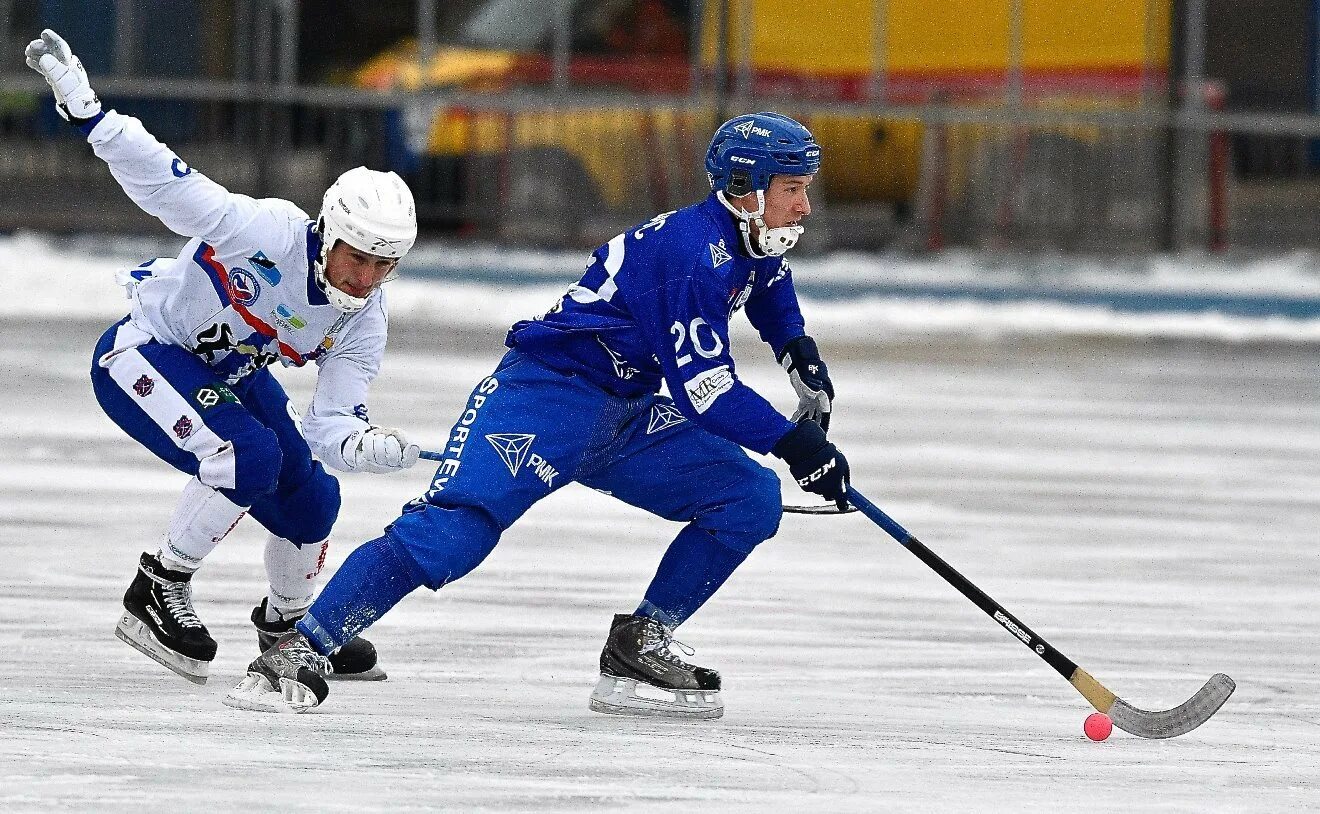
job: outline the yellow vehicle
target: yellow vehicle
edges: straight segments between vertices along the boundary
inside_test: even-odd
[[[674,99],[686,99],[695,74],[709,89],[717,60],[720,2],[705,2],[699,59],[691,54],[691,0],[578,0],[572,3],[567,80],[574,90],[609,89],[635,93],[628,105],[586,104],[569,95],[562,103],[531,110],[508,102],[505,93],[552,82],[555,71],[551,53],[557,3],[493,0],[478,5],[454,40],[421,65],[415,48],[396,48],[364,65],[354,77],[359,86],[378,89],[450,88],[489,92],[490,105],[434,110],[425,132],[423,153],[449,167],[457,198],[492,196],[505,207],[572,205],[589,212],[605,207],[642,212],[679,206],[703,188],[699,158],[716,123],[716,112],[675,106]],[[834,0],[808,5],[787,0],[727,0],[728,112],[737,114],[740,91],[756,97],[821,102],[954,103],[999,104],[1016,87],[1025,100],[1134,98],[1152,78],[1162,80],[1169,50],[1169,0]],[[924,134],[918,121],[782,110],[801,117],[822,144],[825,161],[821,182],[829,203],[874,202],[911,204],[917,190]],[[1022,68],[1016,76],[1009,71],[1015,52]]]

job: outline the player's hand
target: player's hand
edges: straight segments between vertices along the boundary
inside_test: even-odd
[[[344,443],[344,459],[352,470],[376,473],[387,473],[412,467],[418,461],[420,446],[410,442],[400,430],[373,426],[352,434]]]
[[[800,487],[804,490],[835,502],[841,512],[847,508],[847,491],[850,471],[847,460],[834,444],[828,441],[822,428],[812,420],[803,420],[781,438],[771,451],[789,464],[790,471]]]
[[[25,51],[27,65],[42,75],[53,91],[59,115],[70,122],[80,124],[97,116],[101,111],[101,102],[90,85],[87,74],[79,59],[73,55],[65,41],[52,30],[46,29],[41,32],[41,37],[30,42]]]
[[[807,335],[791,340],[785,347],[779,359],[799,397],[799,406],[790,418],[796,423],[804,418],[817,422],[823,431],[828,432],[830,422],[831,402],[835,393],[826,365],[821,358],[814,339]]]

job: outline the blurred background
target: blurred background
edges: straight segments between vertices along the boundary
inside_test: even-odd
[[[22,64],[23,45],[45,26],[62,32],[85,63],[106,105],[137,116],[186,160],[236,191],[290,198],[314,214],[322,191],[339,172],[359,164],[401,172],[415,191],[425,236],[544,248],[590,247],[651,214],[685,205],[708,192],[700,159],[715,124],[738,113],[771,108],[797,117],[812,129],[825,149],[817,206],[803,251],[932,252],[953,248],[995,252],[1059,252],[1107,256],[1176,252],[1273,252],[1320,247],[1320,89],[1317,85],[1319,0],[828,0],[812,4],[756,0],[0,0],[0,184],[7,190],[60,188],[61,196],[0,195],[0,231],[159,233],[161,227],[133,207],[76,133],[56,118],[43,82]]]

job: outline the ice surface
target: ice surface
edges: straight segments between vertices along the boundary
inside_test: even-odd
[[[156,547],[184,479],[123,437],[95,406],[85,375],[95,337],[124,307],[115,295],[68,287],[67,264],[51,262],[53,305],[0,319],[0,456],[0,811],[414,811],[740,810],[745,811],[1302,811],[1320,807],[1320,355],[1310,342],[1140,340],[1121,337],[887,331],[819,331],[839,392],[833,435],[852,462],[855,485],[928,545],[1126,701],[1150,709],[1179,704],[1217,670],[1233,675],[1240,688],[1219,714],[1200,729],[1170,741],[1144,741],[1119,732],[1097,745],[1081,732],[1089,707],[1058,675],[863,517],[790,517],[679,635],[725,677],[725,718],[700,724],[593,715],[586,706],[611,614],[634,607],[676,526],[572,485],[532,509],[477,572],[435,594],[415,593],[370,630],[391,679],[381,684],[336,684],[322,709],[298,717],[241,713],[219,703],[257,650],[247,615],[263,594],[262,531],[246,519],[207,562],[196,581],[196,606],[221,647],[208,686],[195,688],[114,639],[113,627],[140,550]],[[403,308],[373,398],[373,416],[438,447],[471,386],[499,357],[503,314],[440,331],[418,306]],[[347,476],[330,568],[395,516],[401,504],[425,488],[431,467],[392,476]],[[793,394],[762,348],[744,333],[736,339],[743,377],[787,410]],[[298,403],[310,394],[310,371],[280,371]]]

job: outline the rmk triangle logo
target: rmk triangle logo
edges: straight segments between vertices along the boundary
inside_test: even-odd
[[[532,434],[488,434],[484,436],[500,456],[513,476],[517,476],[528,454],[530,447],[536,436]]]
[[[648,435],[662,431],[686,420],[679,410],[673,405],[661,403],[653,406],[647,430]]]
[[[724,263],[731,260],[731,255],[723,248],[714,244],[709,244],[710,252],[713,266],[717,268]]]

